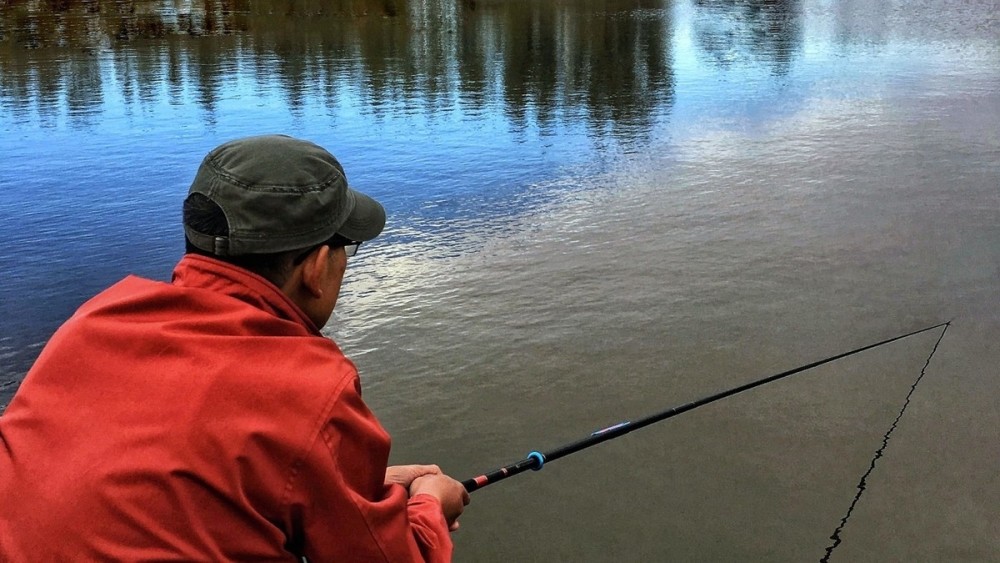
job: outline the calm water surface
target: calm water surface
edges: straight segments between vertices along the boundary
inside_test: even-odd
[[[1000,561],[1000,480],[996,471],[1000,418],[1000,7],[996,1],[598,1],[106,2],[0,3],[0,405],[7,402],[49,335],[81,302],[128,273],[166,280],[182,249],[179,206],[203,153],[227,139],[279,131],[315,140],[339,156],[353,185],[384,201],[391,217],[384,236],[361,249],[328,332],[359,363],[368,400],[394,437],[394,462],[435,462],[461,479],[586,436],[591,431],[910,330],[954,318],[840,537],[834,561]],[[455,537],[458,561],[817,561],[823,554],[940,333],[926,333],[691,412],[477,492]]]

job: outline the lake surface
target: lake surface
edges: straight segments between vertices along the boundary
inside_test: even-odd
[[[929,331],[706,406],[476,492],[455,536],[457,561],[813,561],[823,558],[887,432],[897,423],[841,533],[831,561],[1000,561],[1000,308],[1000,6],[995,0],[577,1],[340,1],[33,2],[10,0],[0,3],[0,400],[5,405],[51,332],[88,298],[130,272],[165,281],[183,249],[179,206],[205,152],[236,136],[281,132],[313,140],[339,156],[353,185],[383,201],[390,215],[384,236],[360,248],[328,332],[360,366],[366,398],[394,437],[393,462],[435,462],[460,480],[586,436],[597,429],[688,402],[721,390],[938,322],[954,320],[926,368],[940,331]]]

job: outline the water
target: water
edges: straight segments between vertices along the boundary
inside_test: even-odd
[[[199,159],[215,144],[241,135],[280,131],[318,141],[342,159],[352,184],[384,201],[391,217],[384,238],[361,248],[328,331],[360,366],[367,400],[394,437],[393,462],[435,462],[461,479],[583,437],[592,431],[922,326],[955,318],[849,520],[832,560],[1000,561],[1000,486],[996,471],[1000,345],[1000,26],[996,1],[853,2],[848,0],[763,2],[476,2],[416,2],[270,3],[133,3],[121,12],[102,3],[68,3],[64,13],[17,1],[0,5],[0,237],[0,383],[3,405],[53,329],[87,298],[129,272],[164,280],[182,249],[178,209]],[[929,332],[691,412],[477,492],[455,536],[458,561],[818,561],[938,336]]]

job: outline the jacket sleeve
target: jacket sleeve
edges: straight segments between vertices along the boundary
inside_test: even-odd
[[[341,561],[403,562],[418,561],[451,562],[452,543],[439,501],[430,495],[418,495],[410,499],[404,486],[384,484],[390,441],[388,435],[361,399],[357,378],[346,384],[334,401],[325,423],[321,423],[318,435],[299,466],[295,469],[289,488],[289,548],[312,562]]]

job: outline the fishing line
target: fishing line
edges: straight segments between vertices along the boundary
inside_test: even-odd
[[[707,397],[657,413],[635,421],[624,421],[594,432],[586,438],[557,448],[548,452],[531,451],[524,459],[517,462],[466,480],[461,482],[467,491],[471,492],[528,470],[541,470],[544,464],[592,446],[621,436],[635,430],[742,392],[822,365],[843,358],[918,334],[942,327],[948,328],[949,321],[890,338],[783,372],[723,391]]]
[[[821,559],[819,563],[828,563],[833,552],[842,542],[841,533],[846,525],[867,486],[867,480],[875,468],[878,459],[882,457],[887,446],[892,433],[896,428],[910,402],[912,396],[925,374],[931,360],[950,325],[950,321],[945,323],[942,332],[930,353],[922,369],[910,388],[901,409],[883,437],[881,446],[876,451],[867,470],[862,476],[857,486],[857,492],[846,513],[833,533],[829,538],[834,541],[826,550],[825,556]]]

